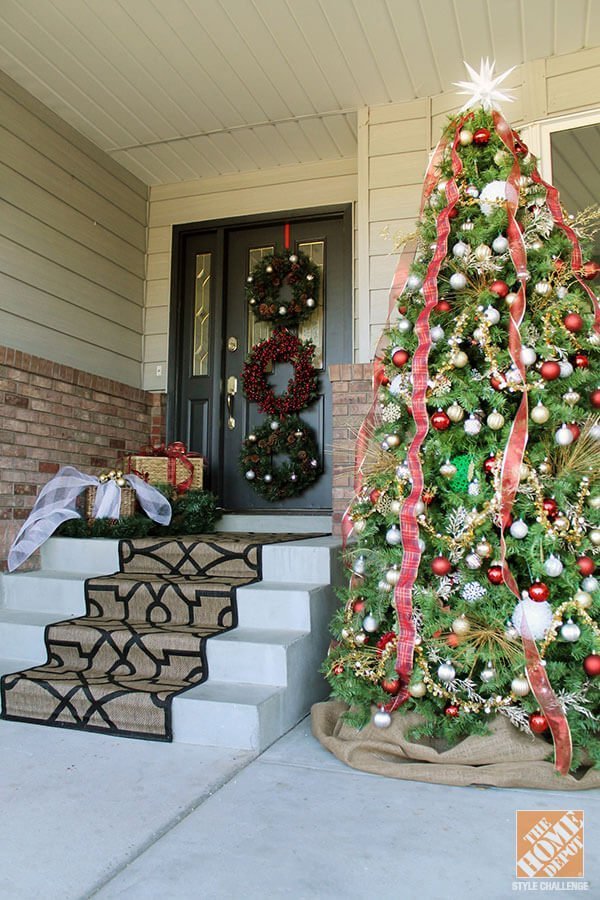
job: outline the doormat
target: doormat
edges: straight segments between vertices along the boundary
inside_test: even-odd
[[[259,580],[262,576],[262,547],[268,544],[298,540],[314,535],[215,533],[184,538],[144,538],[119,542],[120,571],[113,575],[91,578],[85,582],[86,615],[52,624],[46,628],[47,663],[2,677],[3,719],[37,723],[122,736],[172,741],[171,707],[174,696],[207,680],[206,639],[237,627],[236,589]]]

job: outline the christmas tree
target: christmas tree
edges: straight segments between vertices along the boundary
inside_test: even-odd
[[[373,409],[361,431],[356,495],[347,512],[349,584],[332,626],[333,638],[325,669],[334,696],[348,703],[347,721],[360,728],[370,720],[383,729],[407,710],[419,711],[421,724],[414,737],[439,736],[452,744],[470,734],[485,734],[493,716],[505,716],[517,729],[545,736],[559,772],[574,770],[584,758],[600,767],[598,676],[600,672],[599,584],[594,574],[600,543],[600,393],[597,370],[600,316],[590,285],[600,268],[584,254],[597,218],[589,211],[574,218],[562,211],[556,190],[541,179],[534,158],[500,113],[497,102],[506,98],[488,62],[461,87],[471,96],[462,111],[449,122],[427,172],[414,257],[406,273],[397,272],[397,316],[385,333],[385,349],[378,353],[375,368],[376,391]]]

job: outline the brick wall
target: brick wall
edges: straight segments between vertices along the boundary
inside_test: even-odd
[[[4,566],[8,548],[34,503],[38,491],[62,465],[70,464],[85,472],[96,474],[100,470],[115,466],[126,450],[164,441],[165,396],[148,392],[8,348],[0,347],[0,568]]]
[[[342,515],[353,495],[354,473],[353,469],[355,444],[358,431],[369,409],[373,399],[372,378],[373,368],[372,363],[334,365],[329,368],[329,375],[332,387],[333,443],[333,515],[334,531],[339,534]]]

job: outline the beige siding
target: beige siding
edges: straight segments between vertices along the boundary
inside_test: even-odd
[[[147,187],[103,153],[6,76],[0,72],[0,318],[0,343],[134,386],[141,385],[147,201]]]
[[[343,159],[337,161],[282,167],[272,170],[156,186],[150,189],[145,339],[143,386],[149,390],[165,389],[167,376],[168,320],[170,288],[172,225],[192,222],[205,222],[226,218],[351,202],[356,200],[356,161]]]

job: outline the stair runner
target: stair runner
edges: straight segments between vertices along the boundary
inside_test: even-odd
[[[242,535],[216,533],[188,538],[122,540],[119,547],[120,571],[113,575],[88,579],[85,583],[86,615],[47,626],[45,636],[48,658],[45,664],[2,677],[3,718],[146,739],[172,741],[171,703],[175,695],[207,680],[206,639],[237,627],[236,589],[261,578],[262,545],[298,539],[307,535],[263,534]]]

